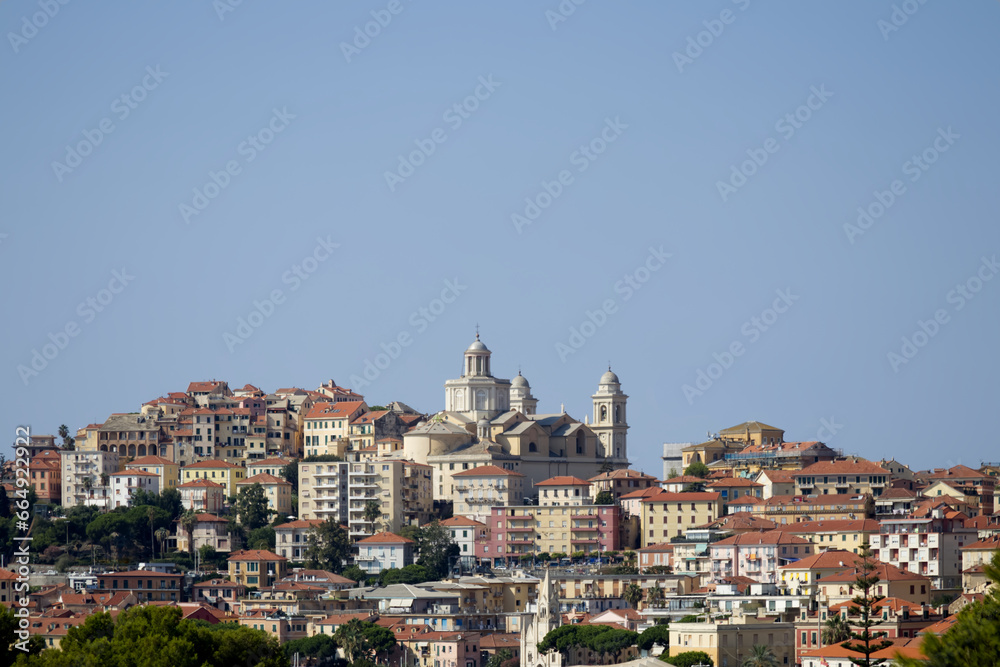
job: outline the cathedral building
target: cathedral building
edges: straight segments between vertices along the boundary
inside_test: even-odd
[[[627,395],[622,392],[619,379],[610,369],[601,376],[596,393],[592,395],[594,423],[578,421],[563,411],[553,414],[537,414],[537,401],[526,378],[519,373],[513,380],[497,378],[492,374],[490,350],[477,338],[464,353],[461,377],[445,381],[445,409],[404,434],[404,457],[433,467],[434,471],[434,498],[455,500],[456,486],[452,475],[475,467],[489,465],[523,474],[526,478],[525,496],[534,495],[533,485],[556,476],[574,476],[587,479],[596,475],[603,464],[622,469],[628,466],[626,434],[628,429],[626,414]]]

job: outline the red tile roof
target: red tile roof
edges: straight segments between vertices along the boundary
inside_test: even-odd
[[[590,482],[573,476],[556,476],[537,483],[536,486],[590,486]]]
[[[243,467],[238,465],[227,462],[223,460],[204,460],[199,462],[186,465],[184,469],[216,469],[220,468],[237,469]]]
[[[140,457],[124,465],[127,467],[149,465],[177,465],[175,462],[168,459],[153,455],[147,455],[149,456]]]
[[[205,488],[215,487],[223,489],[224,485],[216,483],[204,478],[199,478],[199,479],[179,485],[177,488],[184,488],[207,487]]]
[[[412,544],[414,541],[387,531],[383,531],[359,541],[355,544],[387,544],[391,543],[402,544]]]
[[[741,546],[750,545],[807,545],[812,543],[807,540],[778,530],[774,530],[758,533],[748,532],[737,535],[712,543],[711,547],[735,545]]]
[[[718,492],[685,492],[673,493],[663,492],[653,496],[642,499],[642,503],[651,502],[710,502],[719,500],[722,495]]]
[[[272,552],[265,550],[241,550],[230,555],[227,561],[286,561],[287,559]]]
[[[829,475],[847,475],[870,474],[890,476],[890,472],[877,464],[864,460],[842,460],[838,461],[822,461],[814,463],[794,473],[794,477],[798,478],[806,476]]]
[[[618,479],[643,479],[650,480],[655,483],[657,479],[640,471],[629,469],[619,469],[603,473],[591,478],[590,482],[602,481]]]
[[[283,529],[314,528],[324,523],[324,520],[318,519],[313,520],[297,520],[274,526],[274,530]]]
[[[480,526],[484,527],[487,525],[465,516],[459,515],[440,521],[440,525],[452,527],[467,526],[473,527]]]
[[[494,465],[485,465],[462,471],[454,474],[453,477],[481,477],[502,476],[525,477],[522,473],[504,469]]]
[[[292,486],[291,483],[282,478],[277,477],[266,473],[262,473],[237,481],[237,485],[250,485],[258,483],[264,485],[283,485]]]

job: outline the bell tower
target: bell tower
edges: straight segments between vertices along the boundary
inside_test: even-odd
[[[594,412],[591,429],[597,434],[604,457],[628,461],[626,437],[628,427],[626,409],[628,396],[622,392],[618,376],[612,371],[609,364],[608,371],[601,376],[597,392],[592,396]]]

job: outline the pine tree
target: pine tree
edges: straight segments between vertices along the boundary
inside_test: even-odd
[[[870,657],[875,653],[893,645],[891,641],[884,640],[885,633],[873,632],[871,628],[882,623],[882,620],[877,618],[877,612],[873,613],[875,605],[885,597],[876,595],[876,584],[881,580],[877,573],[878,561],[873,558],[868,541],[862,544],[857,565],[857,575],[854,585],[860,593],[852,599],[848,614],[861,617],[852,624],[860,628],[860,632],[851,631],[850,636],[854,641],[847,641],[840,645],[854,652],[864,654],[862,658],[850,658],[853,663],[859,667],[877,667],[886,661],[882,658],[878,659]]]

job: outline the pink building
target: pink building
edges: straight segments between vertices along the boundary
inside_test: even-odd
[[[517,560],[526,555],[582,552],[596,555],[604,552],[622,550],[623,510],[618,505],[532,506],[493,507],[485,526],[476,537],[475,552],[477,558],[496,564]]]
[[[221,511],[225,498],[225,488],[221,485],[205,479],[198,479],[178,486],[183,508],[197,512],[204,512],[215,514]]]
[[[710,544],[712,580],[716,583],[735,576],[747,577],[759,583],[780,583],[778,568],[813,554],[815,547],[810,541],[778,530],[756,533],[744,533]]]

